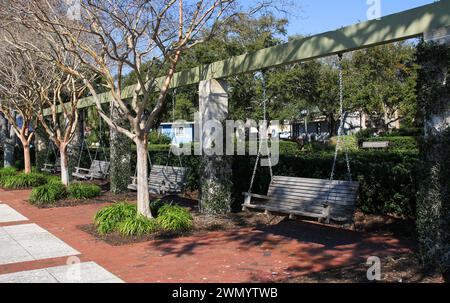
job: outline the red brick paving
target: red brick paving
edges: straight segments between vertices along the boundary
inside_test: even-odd
[[[0,189],[0,201],[11,206],[29,219],[29,223],[33,222],[46,229],[80,252],[82,261],[94,261],[127,282],[270,282],[355,263],[360,262],[369,256],[381,256],[410,251],[411,243],[396,239],[373,235],[364,235],[354,232],[311,224],[294,222],[284,223],[280,226],[268,227],[262,230],[246,229],[230,232],[212,232],[208,234],[168,240],[160,240],[121,246],[112,246],[80,230],[75,226],[91,223],[95,213],[105,205],[88,205],[73,207],[42,209],[29,205],[26,201],[30,191],[5,191]],[[34,269],[65,264],[65,257],[45,260],[0,266],[0,273]]]

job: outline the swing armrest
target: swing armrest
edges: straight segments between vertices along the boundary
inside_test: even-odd
[[[245,192],[243,192],[242,195],[246,197],[251,197],[259,199],[268,200],[270,200],[270,197],[263,195],[256,194]]]
[[[92,170],[88,169],[79,167],[75,167],[76,172],[82,171],[86,172],[90,172]]]

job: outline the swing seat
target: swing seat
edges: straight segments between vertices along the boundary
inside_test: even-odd
[[[390,142],[388,141],[376,141],[374,142],[363,142],[361,148],[364,149],[385,149],[389,148],[390,144]]]
[[[96,179],[105,180],[109,174],[109,170],[110,162],[106,161],[104,161],[94,160],[91,164],[90,168],[88,169],[79,167],[75,167],[75,172],[71,175],[74,177],[80,179],[87,180],[91,180]]]
[[[41,171],[53,174],[59,172],[60,172],[61,168],[60,163],[60,157],[56,158],[56,159],[54,164],[45,163],[43,169],[42,167]]]
[[[338,222],[351,222],[353,218],[359,185],[357,182],[343,181],[333,181],[317,179],[297,178],[292,177],[274,176],[269,188],[267,196],[248,193],[242,193],[245,197],[245,201],[243,205],[243,210],[254,209],[277,213],[286,214],[292,217],[296,216],[316,219],[328,223],[332,220]]]
[[[148,182],[149,188],[149,192],[156,195],[177,194],[182,193],[186,183],[188,168],[170,166],[153,165],[151,170]],[[135,191],[137,190],[137,178],[132,176],[132,183],[128,185],[128,189]]]

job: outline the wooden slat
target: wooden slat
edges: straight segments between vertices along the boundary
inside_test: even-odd
[[[333,202],[322,200],[311,200],[293,199],[289,198],[281,199],[275,199],[271,198],[268,203],[280,203],[296,205],[314,205],[322,207],[324,205],[329,205],[333,207],[340,208],[354,208],[356,204],[342,204],[341,201]],[[264,201],[260,202],[261,203]]]
[[[271,202],[272,201],[281,201],[290,202],[296,204],[309,204],[314,203],[324,205],[324,204],[340,206],[345,207],[351,207],[355,204],[354,203],[353,201],[331,200],[321,199],[296,198],[288,197],[270,197]]]
[[[273,193],[284,194],[288,194],[306,196],[330,196],[344,198],[342,199],[349,198],[354,199],[354,198],[357,194],[358,193],[354,191],[352,192],[341,192],[321,190],[315,190],[300,188],[277,187],[270,187],[268,191],[269,195]]]
[[[268,192],[268,196],[273,198],[278,197],[289,197],[301,199],[301,198],[314,200],[315,199],[329,200],[334,201],[338,200],[347,201],[354,201],[356,197],[356,195],[344,195],[346,196],[341,195],[321,193],[317,193],[309,192],[311,193],[291,192],[282,191],[275,189]]]
[[[311,201],[313,200],[308,200],[292,199],[287,198],[283,199],[272,199],[268,201],[272,201],[269,203],[281,203],[297,205],[316,205],[318,206],[329,205],[336,208],[354,208],[355,206],[353,203],[349,204],[344,204],[340,201],[332,202],[323,200],[319,200]]]
[[[259,205],[243,205],[244,207],[249,208],[266,210],[276,212],[285,213],[314,218],[322,218],[325,217],[321,214],[304,212],[300,211],[292,210],[287,211],[284,209],[275,207]]]
[[[322,215],[324,207],[304,207],[281,204],[274,204],[271,203],[267,204],[250,204],[256,208],[264,209],[271,208],[275,208],[279,210],[283,210],[284,213],[292,213],[293,211],[306,212],[313,214]],[[331,208],[330,212],[330,216],[336,218],[340,218],[344,217],[347,218],[351,218],[355,209],[339,209]]]
[[[351,218],[354,211],[358,187],[358,182],[340,181],[333,181],[331,184],[329,180],[275,176],[272,181],[269,187],[268,194],[269,200],[256,204],[251,204],[255,208],[270,210],[291,214],[300,213],[304,216],[307,214],[312,217],[322,217],[325,204],[330,206],[329,212],[331,217],[336,218]]]
[[[287,194],[307,196],[331,196],[344,198],[348,198],[355,199],[353,198],[358,195],[356,191],[343,192],[333,191],[318,190],[306,189],[299,186],[297,187],[290,187],[292,188],[284,187],[270,186],[268,192],[270,196],[270,193]]]
[[[388,148],[390,144],[390,142],[388,141],[374,141],[372,142],[363,142],[362,147],[363,148],[368,148],[366,149],[375,148],[373,149],[380,148]]]
[[[329,184],[330,182],[329,180],[323,179],[302,178],[296,177],[276,176],[274,176],[273,180],[276,181],[291,181],[297,183],[302,182],[314,184]],[[349,185],[358,186],[358,183],[354,181],[334,180],[331,183],[334,185],[343,185],[341,184]]]
[[[295,187],[299,187],[315,189],[325,189],[332,188],[333,190],[340,191],[348,191],[355,190],[359,187],[357,186],[350,186],[345,184],[333,185],[329,185],[331,184],[325,182],[323,183],[319,183],[315,184],[302,182],[287,181],[283,181],[273,180],[272,185],[280,186]]]
[[[330,184],[329,182],[313,183],[307,182],[300,180],[296,182],[296,181],[277,180],[273,180],[272,184],[274,185],[283,186],[290,186],[288,187],[297,186],[301,186],[307,188],[331,188],[335,190],[354,190],[358,188],[359,187],[358,185],[344,184]]]

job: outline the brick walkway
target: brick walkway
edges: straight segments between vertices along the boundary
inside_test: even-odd
[[[212,232],[206,235],[188,237],[171,240],[161,240],[122,246],[111,246],[78,229],[76,225],[91,224],[95,213],[105,205],[93,205],[48,209],[39,209],[26,203],[29,191],[5,191],[0,189],[0,201],[10,206],[33,222],[38,224],[81,253],[80,258],[82,262],[94,261],[126,282],[266,282],[275,281],[363,261],[369,256],[381,256],[410,251],[411,244],[401,240],[371,235],[366,235],[307,223],[287,222],[280,226],[268,227],[263,230],[244,229],[233,232]],[[67,258],[50,259],[4,265],[0,265],[0,274],[63,265]],[[1,223],[4,226],[20,224],[21,222]]]

